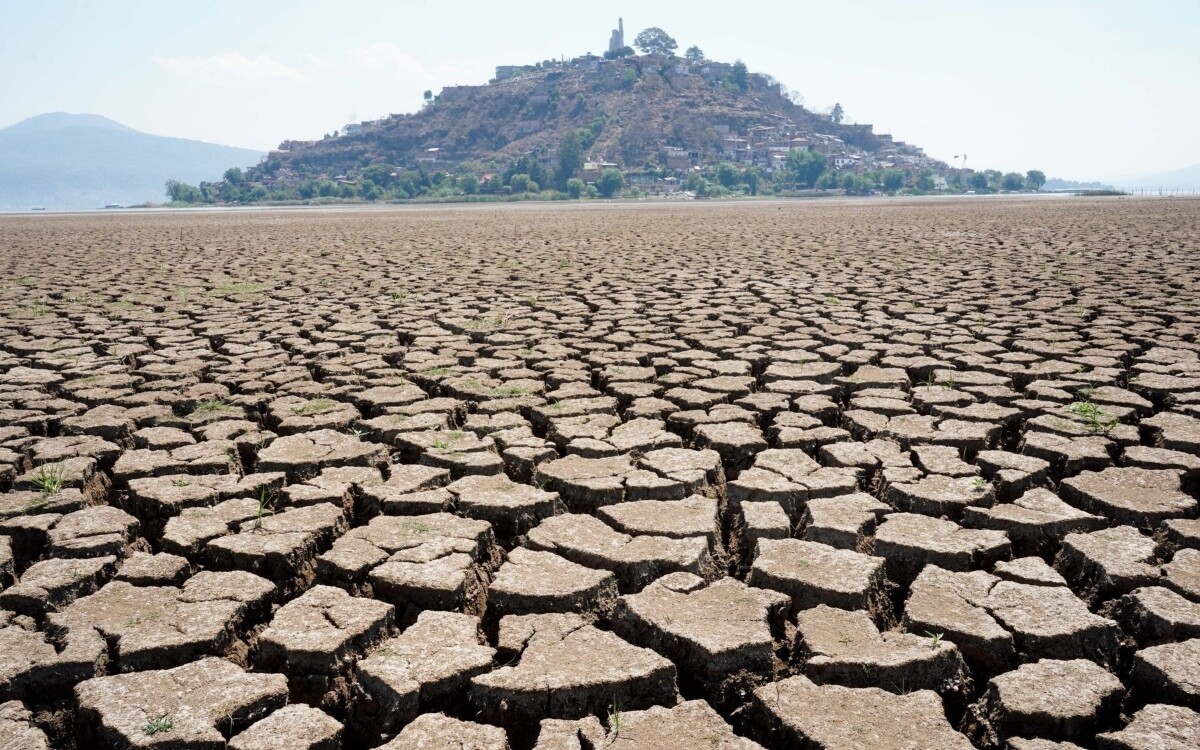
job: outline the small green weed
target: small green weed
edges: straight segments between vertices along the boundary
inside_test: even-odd
[[[62,463],[52,464],[43,464],[31,480],[34,487],[47,497],[51,496],[59,492],[65,484],[65,468]]]
[[[296,407],[291,410],[294,415],[305,415],[314,414],[326,411],[334,407],[337,403],[331,399],[323,398],[311,400],[300,406]]]
[[[933,633],[926,630],[926,634],[931,640],[931,650],[937,650],[942,644],[944,637],[944,633]]]
[[[150,736],[170,731],[173,727],[173,723],[171,718],[164,714],[148,722],[143,728],[144,734]]]

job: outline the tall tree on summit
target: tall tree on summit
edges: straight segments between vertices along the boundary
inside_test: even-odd
[[[645,54],[654,55],[672,56],[678,45],[675,39],[670,36],[659,27],[650,27],[640,32],[634,40],[634,45]]]

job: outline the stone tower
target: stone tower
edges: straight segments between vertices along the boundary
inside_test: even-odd
[[[625,47],[623,23],[623,18],[619,18],[619,23],[618,28],[612,31],[610,38],[608,50],[614,52]]]

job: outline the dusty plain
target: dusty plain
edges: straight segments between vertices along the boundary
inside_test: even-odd
[[[0,217],[0,748],[230,748],[237,750],[712,748],[1174,750],[1200,745],[1200,200],[1066,198],[219,212]]]

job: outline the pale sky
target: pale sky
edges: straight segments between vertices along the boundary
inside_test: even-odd
[[[418,109],[425,89],[487,82],[496,66],[603,52],[618,16],[624,16],[627,41],[646,26],[660,26],[679,41],[680,51],[695,43],[716,61],[744,60],[752,71],[768,73],[804,96],[807,106],[822,110],[840,101],[849,120],[870,123],[945,160],[966,152],[969,167],[1009,170],[1043,169],[1048,175],[1076,179],[1108,179],[1200,164],[1200,3],[1196,0],[1003,0],[858,0],[726,2],[497,2],[493,0],[353,0],[154,1],[4,0],[0,5],[0,128],[48,110],[100,114],[146,132],[267,150],[287,138],[314,138],[345,123]]]

